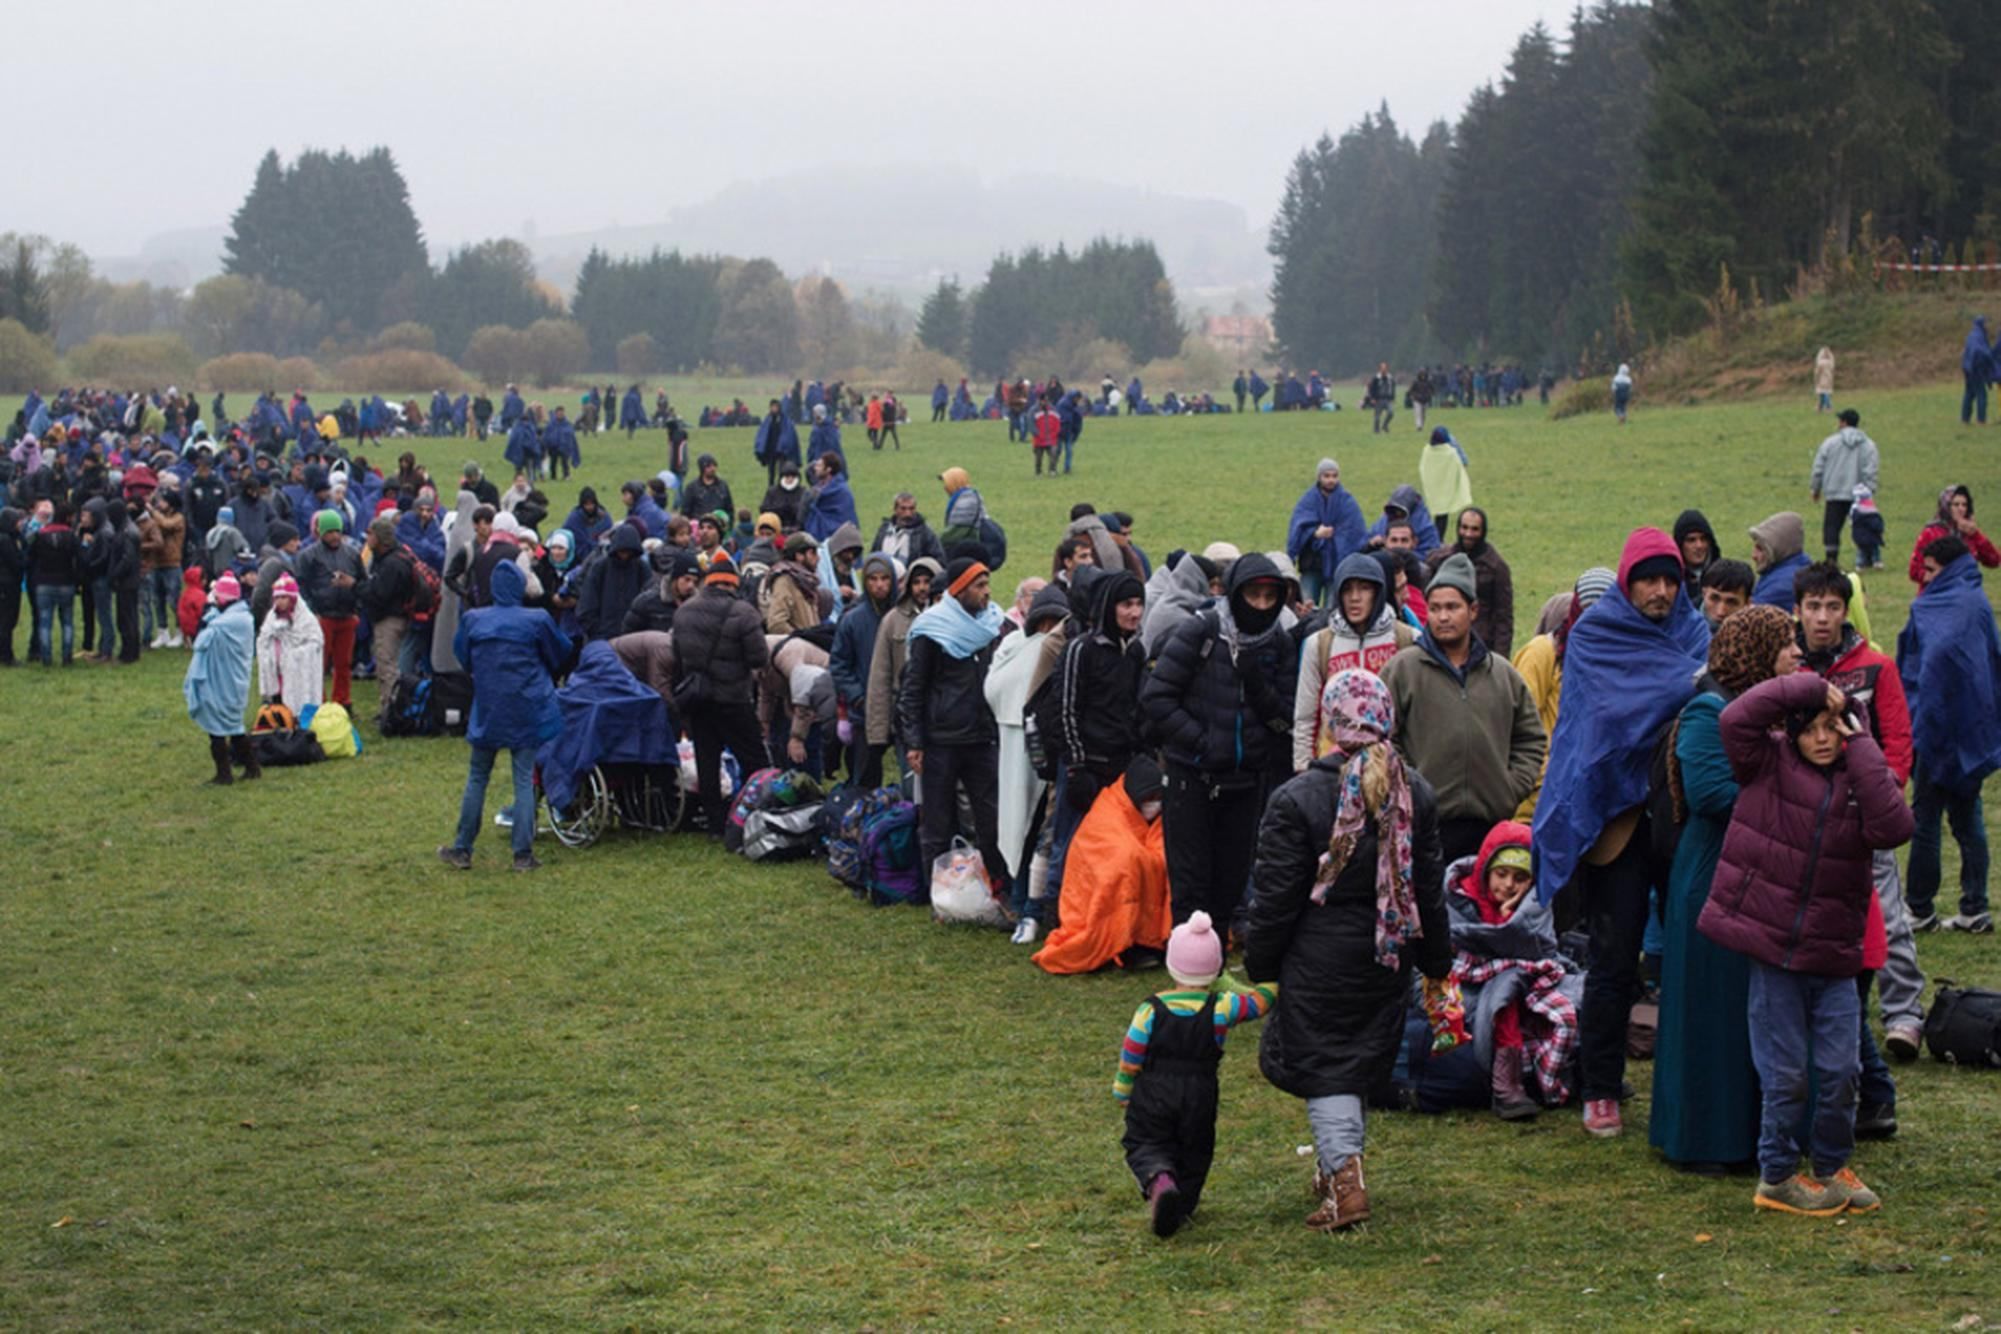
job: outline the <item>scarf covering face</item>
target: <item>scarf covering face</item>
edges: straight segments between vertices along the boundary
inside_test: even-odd
[[[1753,606],[1731,616],[1717,631],[1711,643],[1708,657],[1709,673],[1735,697],[1773,676],[1775,659],[1782,649],[1795,638],[1792,619],[1774,606]]]
[[[1377,839],[1375,957],[1379,965],[1398,970],[1403,944],[1423,935],[1413,889],[1412,798],[1405,765],[1389,741],[1394,729],[1394,709],[1389,689],[1371,672],[1344,669],[1327,682],[1320,697],[1320,729],[1347,758],[1342,769],[1336,815],[1327,851],[1322,855],[1311,896],[1315,904],[1324,903],[1328,890],[1350,861],[1369,816],[1363,794],[1363,773],[1370,760],[1365,749],[1381,744],[1376,754],[1387,767],[1387,792],[1376,813]]]

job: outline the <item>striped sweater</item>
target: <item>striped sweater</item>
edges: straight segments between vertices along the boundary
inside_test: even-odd
[[[1214,1012],[1215,1040],[1220,1048],[1225,1044],[1229,1030],[1240,1023],[1261,1019],[1269,1012],[1277,994],[1277,983],[1264,983],[1243,991],[1231,990],[1219,994]],[[1137,1009],[1121,1045],[1112,1094],[1120,1102],[1129,1101],[1135,1080],[1144,1065],[1154,1019],[1153,1005],[1143,1002]],[[1179,989],[1158,993],[1159,1002],[1175,1014],[1187,1016],[1198,1014],[1211,993],[1205,989]]]

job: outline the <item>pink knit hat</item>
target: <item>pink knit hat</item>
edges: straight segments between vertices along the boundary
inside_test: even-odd
[[[1212,920],[1206,912],[1195,911],[1186,922],[1173,928],[1166,950],[1166,968],[1176,981],[1188,986],[1207,986],[1221,974],[1223,963],[1223,941],[1212,928]]]
[[[273,583],[273,597],[289,597],[296,600],[299,596],[299,587],[293,576],[288,573],[281,573]]]
[[[215,582],[211,589],[211,599],[218,608],[224,607],[241,599],[241,587],[234,573],[225,571]]]

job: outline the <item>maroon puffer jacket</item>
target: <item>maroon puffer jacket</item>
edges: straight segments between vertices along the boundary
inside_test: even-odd
[[[1871,850],[1899,846],[1910,838],[1914,821],[1877,743],[1864,732],[1850,738],[1835,766],[1825,771],[1807,763],[1780,729],[1789,711],[1818,708],[1825,700],[1827,683],[1809,672],[1769,680],[1744,694],[1722,711],[1721,736],[1740,790],[1698,930],[1714,943],[1777,967],[1817,975],[1852,976],[1860,971],[1868,904],[1872,895]]]

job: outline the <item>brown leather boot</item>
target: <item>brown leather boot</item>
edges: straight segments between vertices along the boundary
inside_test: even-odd
[[[1331,1232],[1340,1231],[1365,1221],[1371,1216],[1364,1175],[1362,1155],[1357,1154],[1349,1159],[1339,1170],[1331,1174],[1316,1172],[1315,1183],[1321,1206],[1305,1220],[1308,1227],[1318,1231]]]
[[[1526,1092],[1522,1067],[1524,1052],[1522,1048],[1496,1046],[1491,1077],[1492,1109],[1499,1118],[1509,1122],[1534,1119],[1540,1111],[1540,1105]]]
[[[226,737],[210,736],[211,759],[215,766],[215,776],[209,780],[211,785],[230,785],[235,781],[231,769],[229,743]]]
[[[231,739],[236,762],[242,765],[245,771],[243,776],[247,781],[261,778],[263,771],[258,757],[254,740],[247,736],[238,736]]]

